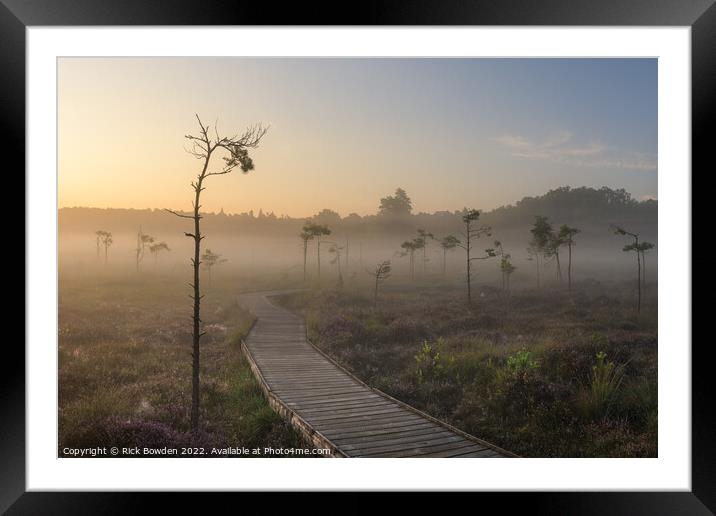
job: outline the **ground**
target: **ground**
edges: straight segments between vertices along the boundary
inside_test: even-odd
[[[522,456],[535,457],[653,457],[657,455],[657,324],[656,285],[650,286],[640,315],[635,312],[635,293],[631,283],[604,283],[588,281],[576,284],[570,294],[564,286],[516,290],[509,295],[499,289],[477,286],[475,303],[468,307],[463,289],[434,286],[385,288],[375,308],[369,289],[313,290],[278,298],[278,302],[305,315],[311,340],[367,383],[438,418]]]
[[[340,288],[329,284],[277,297],[276,301],[305,316],[310,339],[365,382],[440,419],[513,452],[526,457],[652,457],[657,455],[657,285],[648,286],[641,313],[636,314],[634,285],[627,282],[579,281],[570,293],[565,286],[515,288],[512,294],[477,283],[474,304],[469,307],[460,284],[414,283],[398,279],[385,284],[374,307],[371,285],[348,281]],[[300,437],[271,410],[240,351],[239,343],[254,318],[237,304],[238,292],[290,286],[282,275],[242,278],[226,274],[205,290],[202,311],[207,333],[202,339],[202,432],[196,437],[189,433],[190,386],[191,300],[183,277],[145,272],[134,274],[61,275],[59,309],[59,448],[123,445],[176,446],[303,447]]]
[[[239,342],[253,322],[253,316],[239,307],[235,298],[239,287],[231,281],[206,289],[202,313],[207,333],[202,339],[202,382],[201,433],[195,437],[188,432],[191,391],[191,302],[185,279],[141,272],[135,275],[60,276],[59,308],[59,450],[69,447],[125,446],[266,447],[281,448],[303,446],[299,436],[270,409],[240,350]]]

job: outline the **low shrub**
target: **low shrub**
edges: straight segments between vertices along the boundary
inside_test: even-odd
[[[309,329],[341,328],[319,334],[320,346],[364,381],[436,417],[523,456],[570,457],[609,456],[632,457],[655,456],[657,439],[657,363],[656,302],[645,303],[642,315],[628,315],[632,291],[621,283],[581,282],[573,286],[573,293],[549,288],[514,291],[509,297],[484,287],[472,308],[465,307],[464,292],[443,288],[409,292],[384,290],[378,310],[371,308],[369,296],[345,289],[339,295],[317,292],[292,300],[293,307],[309,315]]]
[[[596,362],[592,367],[592,372],[589,385],[579,393],[579,404],[582,415],[587,420],[595,420],[599,418],[606,418],[610,415],[610,411],[617,398],[619,389],[624,379],[625,369],[625,364],[616,364],[612,361],[608,361],[606,352],[597,352],[596,357]]]
[[[424,341],[419,351],[414,357],[416,364],[416,375],[418,383],[429,382],[435,382],[444,379],[453,360],[444,356],[441,350],[444,348],[444,340],[439,337],[435,345],[431,345],[428,341]]]

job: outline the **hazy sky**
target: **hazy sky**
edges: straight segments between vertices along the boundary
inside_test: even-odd
[[[272,127],[254,154],[255,172],[208,178],[202,201],[205,211],[274,211],[277,215],[308,216],[326,207],[342,213],[375,213],[380,198],[402,186],[409,193],[418,212],[471,207],[489,209],[563,185],[625,188],[637,198],[657,197],[657,59],[460,59],[198,58],[67,58],[59,60],[59,206],[191,209],[190,183],[199,171],[200,163],[184,151],[186,133],[197,133],[196,112],[209,124],[218,119],[220,133],[234,134],[259,121]]]

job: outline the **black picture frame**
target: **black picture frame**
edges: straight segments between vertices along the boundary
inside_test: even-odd
[[[691,26],[692,53],[692,169],[706,171],[711,144],[707,130],[710,121],[715,119],[716,81],[716,7],[713,0],[561,0],[503,0],[499,1],[441,0],[368,1],[351,4],[322,1],[274,4],[239,0],[202,2],[147,0],[0,0],[0,115],[6,180],[17,180],[17,171],[25,169],[25,28],[29,26],[200,25],[521,25]],[[708,353],[710,342],[706,340],[692,347],[692,492],[546,493],[481,493],[480,497],[492,497],[504,511],[521,507],[537,513],[564,514],[709,514],[716,510],[716,421],[712,398],[714,390]],[[59,514],[134,513],[149,508],[147,497],[163,495],[115,493],[25,493],[25,355],[21,347],[5,339],[0,384],[0,510],[12,514]],[[180,503],[185,510],[192,507],[186,496],[175,494],[163,497],[163,503]],[[706,267],[705,255],[692,260],[693,268]]]

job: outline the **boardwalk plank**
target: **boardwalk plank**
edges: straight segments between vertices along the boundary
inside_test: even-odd
[[[369,400],[382,399],[380,396],[374,394],[362,393],[361,394],[350,396],[351,395],[332,397],[323,397],[317,400],[298,402],[288,402],[289,405],[299,405],[306,407],[335,404],[336,403],[344,403],[349,404],[353,402],[357,402]]]
[[[338,443],[349,441],[352,442],[359,442],[361,438],[377,438],[383,436],[392,436],[397,433],[402,432],[408,433],[412,431],[423,430],[435,431],[439,427],[430,422],[418,420],[405,423],[401,423],[377,425],[373,428],[369,429],[361,428],[354,428],[345,430],[327,430],[325,435],[329,436]]]
[[[349,432],[359,427],[380,426],[392,424],[395,426],[404,426],[409,423],[413,423],[423,421],[423,419],[416,415],[406,413],[397,415],[389,414],[377,415],[361,421],[339,421],[337,420],[324,422],[321,426],[327,430],[344,430],[344,432]]]
[[[344,421],[349,422],[357,422],[365,420],[372,420],[376,416],[387,417],[389,414],[391,417],[402,415],[404,410],[400,407],[389,407],[383,408],[378,407],[359,410],[355,409],[351,409],[341,410],[329,413],[308,414],[306,418],[311,421],[316,422]]]
[[[244,343],[244,350],[272,404],[315,444],[332,448],[334,455],[360,457],[427,457],[488,458],[509,456],[509,454],[449,427],[401,404],[380,392],[365,386],[307,342],[305,322],[296,315],[272,303],[268,298],[269,293],[242,294],[239,301],[256,315],[257,321]]]
[[[466,440],[452,442],[445,444],[435,444],[421,445],[401,451],[393,451],[366,453],[362,454],[365,456],[382,457],[402,457],[439,456],[444,453],[460,449],[470,448],[470,450],[476,450],[482,446]]]
[[[402,427],[391,431],[388,428],[384,433],[370,432],[363,436],[358,436],[354,434],[346,437],[333,439],[339,444],[344,443],[359,447],[363,444],[374,444],[383,443],[387,441],[395,439],[397,437],[414,437],[441,434],[446,431],[449,436],[450,432],[436,425],[434,426],[424,426],[413,429]]]
[[[362,443],[343,444],[343,449],[359,451],[362,453],[371,453],[389,451],[399,451],[420,446],[428,446],[441,444],[445,444],[458,441],[462,443],[467,441],[463,437],[445,430],[439,430],[432,433],[414,436],[407,436],[402,434],[398,434],[392,439]]]
[[[372,408],[381,407],[396,406],[394,403],[388,400],[383,400],[379,399],[372,399],[359,402],[349,403],[336,403],[328,405],[321,405],[317,407],[301,407],[301,413],[312,414],[323,413],[327,412],[334,413],[341,408],[346,409]]]

